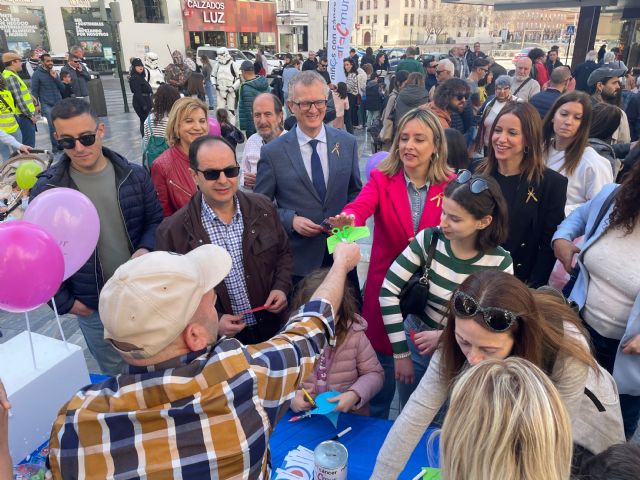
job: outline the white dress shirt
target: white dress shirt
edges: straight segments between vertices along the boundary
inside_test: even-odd
[[[310,179],[312,179],[311,157],[312,153],[312,148],[309,142],[312,138],[307,135],[296,125],[296,132],[305,169]],[[324,124],[320,132],[315,138],[319,142],[316,147],[316,150],[320,158],[325,182],[325,186],[327,183],[329,174],[328,155],[326,132]]]
[[[244,179],[245,173],[257,173],[257,167],[260,157],[261,148],[264,144],[264,139],[257,133],[253,133],[247,140],[244,147],[240,167],[241,165],[240,185],[244,187]],[[284,129],[279,136],[287,133]],[[252,190],[252,188],[245,187],[249,190]]]

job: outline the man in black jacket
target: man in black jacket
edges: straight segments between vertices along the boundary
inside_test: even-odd
[[[71,313],[77,315],[80,326],[90,351],[97,361],[102,372],[111,375],[118,374],[122,365],[121,357],[104,338],[104,330],[98,310],[99,293],[103,286],[119,266],[129,260],[149,252],[155,248],[155,231],[162,219],[162,210],[149,175],[141,166],[132,164],[115,152],[102,146],[105,128],[87,102],[76,98],[69,98],[60,101],[52,110],[51,117],[55,127],[57,141],[64,150],[64,154],[59,161],[42,174],[30,194],[31,199],[49,188],[64,187],[78,190],[87,196],[97,209],[100,220],[100,233],[97,247],[93,254],[81,268],[63,283],[54,298],[59,314]]]
[[[597,58],[597,54],[595,50],[591,50],[586,55],[585,62],[578,65],[576,67],[573,75],[576,81],[575,89],[588,93],[590,93],[590,89],[587,83],[589,77],[592,72],[598,68]]]
[[[312,70],[316,70],[317,66],[316,52],[312,51],[308,51],[308,57],[303,63],[301,71]]]

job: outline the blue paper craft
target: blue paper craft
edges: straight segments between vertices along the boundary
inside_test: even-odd
[[[318,408],[311,410],[311,414],[321,415],[325,415],[331,422],[337,429],[337,425],[338,417],[340,412],[334,411],[338,403],[329,402],[328,399],[333,398],[341,394],[340,392],[334,391],[330,391],[319,394],[314,400]]]

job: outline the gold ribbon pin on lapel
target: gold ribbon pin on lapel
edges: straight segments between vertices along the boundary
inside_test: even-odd
[[[336,143],[333,148],[332,151],[332,153],[336,154],[339,158],[340,152],[340,144],[338,143]]]
[[[534,202],[538,202],[538,200],[535,194],[534,188],[531,186],[528,187],[528,192],[526,202],[524,203],[528,203],[529,201],[529,200],[533,199]]]
[[[441,203],[445,193],[441,192],[440,193],[430,198],[430,201],[432,201],[436,202],[436,206],[439,207],[441,206]]]

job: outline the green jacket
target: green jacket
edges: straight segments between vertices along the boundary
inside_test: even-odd
[[[267,79],[262,76],[257,76],[256,78],[242,83],[240,88],[239,99],[239,111],[240,129],[247,131],[247,138],[251,135],[256,132],[252,114],[252,107],[254,99],[261,93],[269,92],[270,90]]]
[[[422,63],[414,58],[407,58],[400,61],[397,67],[396,72],[403,70],[410,72],[414,72],[421,73],[422,75],[426,74]]]

